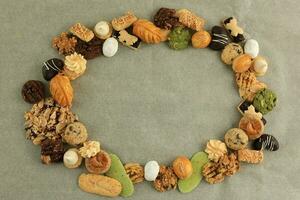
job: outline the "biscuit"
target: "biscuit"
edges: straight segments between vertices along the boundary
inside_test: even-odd
[[[111,197],[115,197],[119,195],[122,189],[120,182],[112,178],[100,175],[90,174],[84,174],[84,173],[79,176],[78,183],[80,188],[84,191],[90,193],[97,194],[103,196]]]
[[[244,117],[242,117],[239,123],[239,128],[244,130],[248,136],[249,139],[252,140],[256,139],[260,137],[264,130],[264,125],[262,120],[258,117],[254,115],[244,115]]]
[[[209,33],[208,32],[203,30],[204,31],[199,31],[193,34],[191,41],[192,39],[192,46],[195,48],[205,48],[209,45],[211,41],[211,37]]]
[[[132,25],[136,20],[137,22],[137,17],[131,12],[130,11],[128,12],[124,15],[118,18],[113,19],[111,23],[114,30],[119,31],[123,30],[127,28]]]
[[[263,161],[263,152],[261,151],[252,150],[248,149],[240,149],[242,150],[238,150],[238,160],[242,162],[252,163],[254,164],[259,163]]]
[[[85,160],[85,164],[86,168],[90,173],[97,174],[102,174],[108,171],[111,165],[111,161],[110,157],[108,153],[102,150],[94,156],[90,158],[86,158]]]
[[[225,135],[225,142],[228,148],[235,150],[237,150],[242,149],[246,147],[248,143],[248,137],[246,133],[241,129],[237,128],[233,128],[229,130],[228,130]]]
[[[122,187],[122,191],[121,191],[120,195],[124,197],[128,197],[134,194],[134,186],[130,178],[127,174],[123,165],[120,159],[114,154],[110,154],[111,162],[111,166],[109,170],[106,174],[109,177],[113,178],[117,180],[121,183]]]
[[[202,168],[205,164],[209,162],[209,160],[207,154],[204,152],[199,152],[193,155],[191,160],[193,171],[192,175],[188,178],[183,180],[179,180],[178,183],[178,187],[180,192],[183,193],[188,193],[193,191],[200,183],[202,179]]]
[[[69,29],[72,34],[73,34],[82,40],[86,42],[88,42],[93,39],[94,35],[93,31],[92,31],[83,25],[79,23],[74,24],[70,29]]]
[[[250,55],[246,54],[242,54],[238,56],[233,60],[232,67],[233,71],[237,73],[240,73],[245,72],[251,67],[252,63],[252,59]]]
[[[66,127],[63,137],[64,141],[69,144],[75,146],[81,144],[87,140],[88,136],[87,130],[85,126],[80,122],[75,122],[70,124]]]
[[[228,43],[230,44],[226,45],[222,52],[221,57],[221,59],[225,64],[230,65],[232,64],[234,59],[240,55],[243,54],[243,49],[239,44],[235,43]]]
[[[65,152],[63,158],[63,162],[65,166],[66,167],[71,169],[76,168],[80,166],[82,162],[82,158],[77,149],[75,148],[70,148],[72,149],[67,149],[69,150]]]
[[[186,9],[181,9],[176,12],[175,16],[177,16],[180,23],[181,23],[187,27],[192,29],[198,31],[202,30],[205,23],[205,20],[202,18],[196,15],[190,11]]]

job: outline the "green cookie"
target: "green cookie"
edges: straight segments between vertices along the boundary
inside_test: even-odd
[[[191,160],[193,171],[192,175],[188,178],[183,180],[179,180],[178,185],[179,191],[183,193],[187,193],[192,191],[199,185],[202,178],[202,167],[209,161],[208,158],[207,154],[204,152],[199,152],[195,154],[194,154]]]
[[[110,154],[111,162],[111,166],[109,170],[106,174],[108,176],[117,180],[121,183],[122,187],[122,191],[121,191],[120,195],[124,197],[128,197],[132,195],[134,192],[134,188],[133,184],[131,180],[127,174],[121,161],[115,154]]]

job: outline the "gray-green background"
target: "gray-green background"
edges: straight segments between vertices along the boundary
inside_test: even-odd
[[[43,80],[41,73],[42,63],[50,58],[59,56],[51,47],[51,39],[74,23],[79,22],[91,27],[100,20],[110,20],[128,10],[134,11],[138,17],[150,19],[160,7],[188,8],[207,19],[206,29],[210,30],[213,25],[219,24],[221,19],[232,15],[236,16],[248,35],[258,40],[262,55],[269,59],[269,71],[263,79],[278,94],[279,104],[274,111],[266,116],[267,121],[266,132],[277,137],[281,146],[278,152],[266,152],[263,165],[242,165],[240,173],[217,185],[209,185],[205,181],[192,193],[183,195],[177,191],[159,193],[154,190],[150,183],[143,183],[136,186],[136,191],[132,199],[171,199],[228,199],[233,200],[300,199],[299,122],[299,74],[300,2],[296,0],[292,1],[250,0],[172,0],[167,1],[141,0],[42,0],[0,0],[0,42],[1,67],[0,76],[0,200],[71,199],[99,199],[98,196],[82,192],[77,186],[77,176],[84,171],[84,167],[72,170],[56,164],[48,166],[41,164],[39,158],[40,150],[29,141],[25,140],[23,128],[23,113],[32,107],[21,99],[20,90],[23,83],[29,79]],[[90,138],[100,140],[103,148],[119,155],[124,162],[135,161],[144,164],[147,160],[155,159],[161,163],[170,164],[175,157],[182,154],[189,156],[205,147],[207,140],[213,138],[222,139],[226,130],[237,125],[240,115],[235,108],[240,100],[235,85],[232,70],[220,62],[220,53],[206,49],[202,50],[190,48],[179,52],[169,49],[165,43],[157,45],[143,45],[137,52],[120,45],[117,55],[112,58],[102,57],[89,61],[85,75],[73,82],[75,93],[73,110],[87,126]]]

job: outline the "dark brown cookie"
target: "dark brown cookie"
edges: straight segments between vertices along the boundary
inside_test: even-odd
[[[61,137],[57,139],[46,139],[41,142],[41,159],[44,164],[49,164],[52,162],[59,162],[63,160],[64,150],[64,148]]]
[[[176,12],[176,10],[174,9],[164,8],[160,8],[156,14],[154,16],[154,24],[159,27],[164,29],[168,29],[169,30],[175,26],[177,26],[180,24],[177,16],[175,16]]]
[[[38,102],[45,98],[45,90],[44,85],[41,81],[33,80],[29,80],[23,85],[21,93],[24,100],[29,103],[33,104]]]
[[[94,37],[91,41],[87,42],[84,41],[78,38],[77,39],[77,43],[75,47],[75,51],[80,54],[84,56],[84,58],[88,60],[88,59],[92,59],[101,55],[102,49],[103,40],[100,39],[96,37]]]

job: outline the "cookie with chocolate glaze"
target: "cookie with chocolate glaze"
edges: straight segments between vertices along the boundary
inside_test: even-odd
[[[113,35],[116,39],[124,45],[130,48],[135,50],[139,48],[141,43],[141,39],[134,35],[133,36],[133,32],[132,34],[133,27],[131,26],[126,29],[119,31],[115,31]]]
[[[64,61],[63,61],[60,59],[56,58],[52,58],[43,63],[42,72],[43,76],[45,80],[49,81],[63,69],[64,65]]]
[[[210,44],[209,47],[214,50],[220,50],[224,49],[224,47],[228,44],[229,40],[226,30],[222,27],[218,26],[214,26],[211,31],[211,33],[212,39]]]
[[[229,17],[223,21],[223,24],[227,31],[228,31],[234,42],[241,42],[245,40],[245,38],[243,34],[244,32],[242,28],[237,25],[237,19],[234,17]]]

